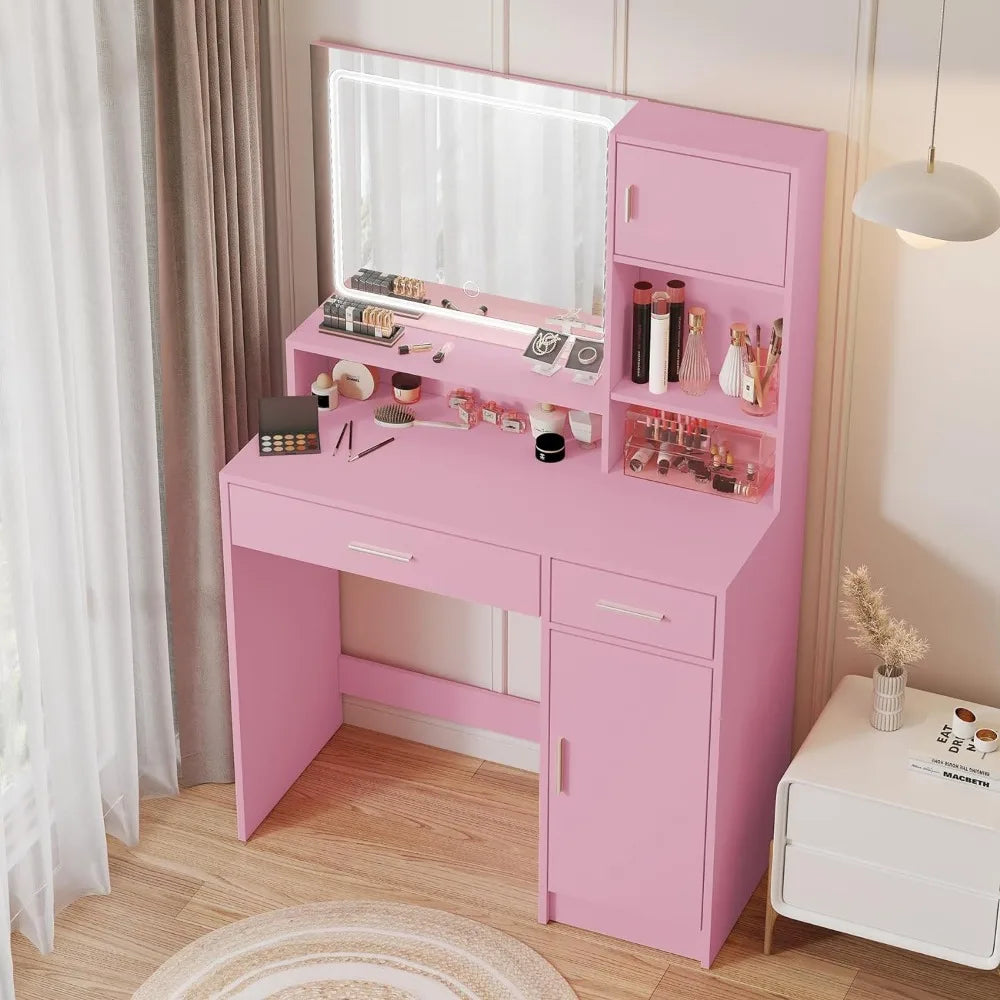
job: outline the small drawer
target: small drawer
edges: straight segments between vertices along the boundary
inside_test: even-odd
[[[540,557],[524,552],[250,488],[229,487],[232,544],[441,594],[536,616],[540,614]]]
[[[714,656],[715,610],[716,602],[714,596],[555,560],[552,565],[551,598],[551,617],[555,622],[709,659]]]
[[[998,899],[898,872],[863,864],[834,855],[816,852],[790,844],[785,850],[781,894],[783,903],[817,917],[842,922],[841,928],[866,936],[866,930],[919,942],[940,949],[948,949],[980,960],[979,965],[996,953],[997,941]],[[882,831],[870,830],[869,836],[882,836]]]
[[[1000,894],[1000,835],[993,831],[940,816],[917,812],[881,802],[799,782],[789,784],[785,838],[790,843],[834,853],[872,864],[910,872],[918,876],[985,893]]]

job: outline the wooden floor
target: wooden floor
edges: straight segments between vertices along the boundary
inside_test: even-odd
[[[14,941],[17,1000],[127,999],[165,958],[202,934],[230,922],[264,911],[314,901],[363,898],[406,901],[449,910],[499,927],[548,957],[584,1000],[765,1000],[770,996],[802,1000],[993,1000],[1000,997],[1000,978],[778,918],[773,957],[760,954],[765,906],[761,885],[708,974],[691,961],[560,925],[541,926],[536,922],[537,780],[535,775],[348,727],[338,733],[246,846],[236,841],[233,787],[206,786],[143,805],[141,843],[133,851],[111,841],[112,896],[83,898],[59,916],[54,955],[42,959],[19,935]]]

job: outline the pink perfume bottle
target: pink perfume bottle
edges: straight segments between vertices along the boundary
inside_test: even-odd
[[[456,407],[459,419],[462,423],[471,428],[477,426],[481,419],[481,415],[482,411],[479,403],[474,399],[466,399]]]
[[[690,395],[701,396],[706,392],[711,382],[711,370],[704,338],[705,308],[695,307],[689,311],[689,335],[685,346],[679,374],[681,390]]]
[[[528,424],[527,417],[521,412],[514,410],[506,410],[502,415],[500,425],[502,430],[511,433],[524,433],[527,429]]]
[[[503,415],[503,409],[500,404],[493,400],[488,400],[482,404],[482,418],[484,422],[499,426]]]

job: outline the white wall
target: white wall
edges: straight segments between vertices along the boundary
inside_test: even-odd
[[[859,279],[844,516],[843,560],[851,565],[867,561],[895,610],[917,624],[931,639],[931,655],[911,683],[967,699],[1000,706],[1000,465],[993,456],[1000,429],[1000,329],[996,293],[1000,264],[1000,235],[977,243],[921,252],[905,247],[891,231],[865,226]],[[937,139],[938,157],[975,168],[1000,188],[1000,5],[986,0],[963,0],[948,4]],[[933,0],[880,0],[871,123],[870,169],[924,155],[928,142],[940,6]],[[836,645],[835,674],[870,670],[870,662],[840,634]]]
[[[1000,384],[999,336],[988,329],[986,274],[997,272],[1000,239],[923,254],[901,247],[891,234],[855,226],[847,209],[871,146],[871,165],[923,155],[936,41],[937,0],[553,0],[364,0],[270,0],[267,20],[271,68],[280,323],[287,331],[316,306],[308,44],[325,39],[827,129],[831,133],[806,570],[800,651],[799,734],[805,730],[838,675],[869,668],[847,645],[835,616],[835,584],[841,562],[869,561],[899,612],[927,627],[935,646],[920,681],[931,688],[1000,703],[998,616],[1000,517],[990,515],[1000,483],[991,437],[1000,429],[994,383]],[[1000,178],[1000,133],[984,126],[1000,108],[1000,60],[990,45],[1000,34],[1000,11],[988,0],[964,0],[949,11],[939,153]],[[414,653],[414,661],[483,680],[496,675],[496,620],[474,624],[475,610],[466,613],[463,644],[446,659],[432,646]],[[347,593],[347,634],[357,643],[366,618],[393,598],[367,584]],[[502,644],[516,651],[523,686],[532,673],[530,631],[521,624]]]

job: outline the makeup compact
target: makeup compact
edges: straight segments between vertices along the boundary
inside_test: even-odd
[[[405,404],[410,404],[418,402],[421,396],[422,377],[402,372],[397,372],[392,377],[392,382],[393,395],[397,402]]]
[[[315,454],[320,453],[320,443],[318,421],[318,409],[312,396],[293,396],[289,397],[261,397],[259,404],[259,452],[260,456]]]
[[[538,461],[548,463],[561,462],[565,456],[565,439],[562,434],[551,432],[539,434],[535,441],[535,456]]]
[[[347,360],[340,360],[334,367],[332,373],[332,379],[338,386],[339,394],[347,398],[359,400],[366,400],[373,395],[378,385],[378,369],[368,367],[362,364]]]

